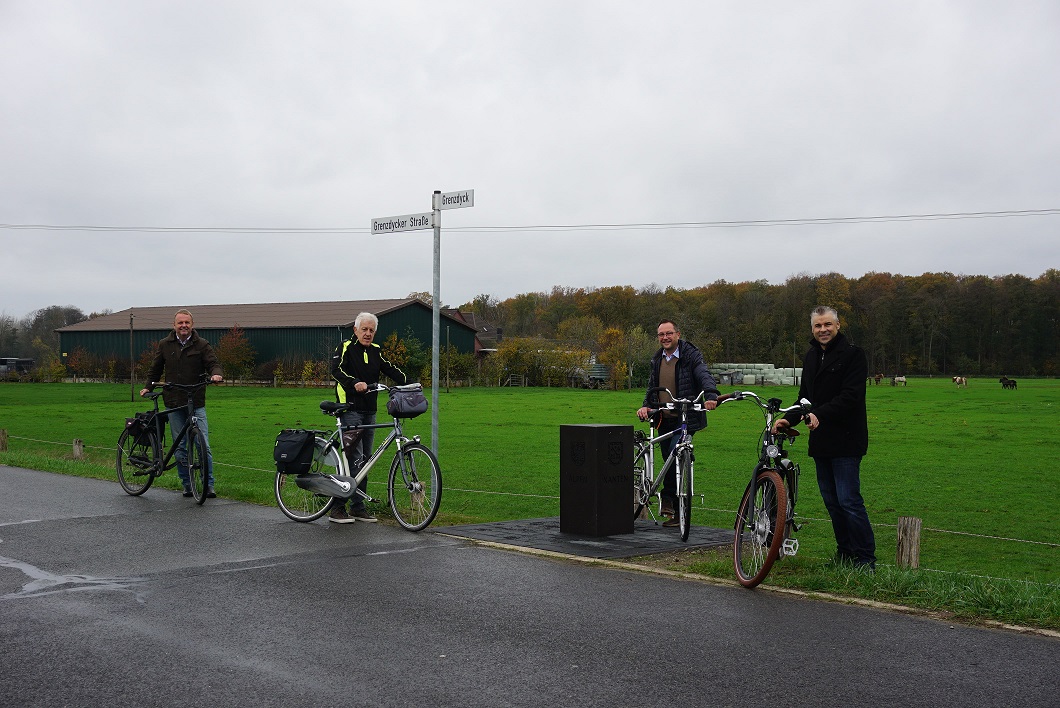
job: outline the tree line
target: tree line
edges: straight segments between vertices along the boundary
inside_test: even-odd
[[[930,273],[914,276],[875,272],[853,279],[834,272],[818,275],[798,274],[777,285],[761,281],[734,283],[721,280],[696,288],[614,286],[597,288],[553,287],[550,291],[520,294],[502,301],[483,293],[457,309],[474,313],[492,326],[482,337],[496,354],[480,359],[450,349],[440,353],[441,377],[479,385],[499,385],[515,375],[528,385],[576,385],[584,383],[589,364],[606,366],[613,387],[640,385],[647,379],[647,362],[657,345],[655,333],[660,318],[674,319],[685,339],[698,345],[708,362],[771,363],[779,367],[798,366],[809,340],[809,312],[821,303],[838,309],[844,333],[867,351],[870,372],[888,375],[1055,376],[1060,370],[1060,269],[1050,269],[1035,279],[1020,275],[991,276]],[[129,377],[128,361],[96,361],[73,354],[63,363],[56,329],[110,312],[85,314],[74,306],[49,306],[18,319],[0,313],[0,356],[33,358],[48,381],[70,374],[116,379]],[[219,342],[218,353],[231,377],[291,380],[326,379],[328,362],[281,360],[259,363],[237,326]],[[429,381],[431,350],[410,333],[381,343],[388,356],[412,376]],[[134,374],[145,370],[152,352],[143,352]],[[497,341],[487,338],[498,331],[504,332]]]
[[[503,357],[507,350],[547,347],[586,350],[609,368],[618,385],[624,376],[638,383],[646,379],[647,360],[657,346],[654,335],[660,318],[674,319],[686,340],[696,344],[709,362],[771,363],[779,367],[798,366],[809,342],[809,313],[817,304],[832,305],[839,312],[844,333],[867,352],[871,372],[883,374],[989,376],[1007,375],[1056,375],[1060,366],[1060,270],[1050,269],[1036,279],[1017,274],[994,277],[931,272],[916,276],[873,272],[854,279],[836,273],[795,275],[776,285],[761,281],[732,283],[722,280],[697,288],[611,286],[598,288],[553,287],[551,291],[520,294],[501,302],[484,293],[462,307],[492,323],[504,333],[496,346]]]

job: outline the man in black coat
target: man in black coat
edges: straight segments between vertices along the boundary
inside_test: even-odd
[[[702,392],[706,393],[703,403],[704,410],[713,410],[717,405],[718,390],[699,349],[689,342],[682,340],[680,331],[671,320],[663,320],[658,326],[658,336],[661,347],[652,358],[648,389],[663,387],[672,392],[676,398],[696,399]],[[676,497],[676,466],[672,466],[666,476],[661,491],[663,515],[668,516],[663,526],[677,526],[674,511],[674,501]],[[664,392],[659,395],[658,403],[650,401],[647,394],[637,414],[641,420],[647,420],[650,412],[649,405],[668,402],[671,398]],[[706,427],[706,413],[690,413],[688,420],[689,433],[693,433]],[[681,420],[672,414],[669,418],[664,413],[658,428],[660,435],[676,429]],[[660,443],[660,452],[665,460],[676,441],[673,436]]]
[[[812,402],[812,412],[805,418],[810,431],[808,453],[814,459],[821,496],[830,516],[837,545],[836,561],[874,569],[876,559],[874,534],[860,490],[860,463],[868,448],[866,400],[867,361],[863,350],[849,342],[840,331],[839,315],[833,307],[819,306],[811,312],[812,343],[803,361],[803,375],[798,396]],[[775,429],[781,429],[800,422],[796,415],[776,421]]]
[[[152,384],[162,379],[163,371],[168,382],[189,385],[197,383],[206,375],[215,383],[223,381],[222,368],[210,344],[195,332],[192,314],[186,309],[179,309],[174,316],[174,331],[159,342],[148,376],[148,385],[140,391],[141,397],[154,389]],[[212,455],[210,451],[205,389],[198,389],[192,396],[195,416],[207,447],[207,482],[206,497],[215,498]],[[168,415],[171,433],[174,439],[188,419],[185,408],[189,393],[175,389],[166,389],[163,393],[163,400],[167,408],[177,408]],[[176,455],[178,475],[183,486],[183,496],[188,497],[192,496],[187,460],[187,437],[180,442]]]

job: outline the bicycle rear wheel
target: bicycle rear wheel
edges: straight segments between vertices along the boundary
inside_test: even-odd
[[[676,501],[680,535],[682,542],[687,541],[690,529],[692,490],[692,475],[691,452],[686,449],[678,453],[677,461],[679,482],[678,497]]]
[[[137,496],[143,494],[153,483],[161,454],[159,442],[154,430],[147,430],[136,436],[130,436],[129,430],[124,430],[120,436],[117,444],[116,471],[118,480],[124,491],[130,495]]]
[[[276,476],[274,488],[278,506],[287,517],[298,522],[311,522],[325,515],[334,505],[335,498],[299,487],[296,482],[298,475],[279,472]],[[344,474],[336,447],[329,446],[324,439],[317,437],[314,442],[314,452],[309,474],[333,475]]]
[[[766,469],[757,473],[752,487],[748,488],[739,507],[735,524],[734,555],[734,566],[738,581],[746,587],[753,588],[764,580],[778,556],[783,542],[787,508],[787,497],[783,481],[775,471]]]
[[[435,517],[439,508],[442,492],[441,472],[436,458],[430,449],[418,443],[403,445],[400,453],[393,458],[388,479],[388,491],[390,506],[395,518],[400,525],[411,531],[418,531],[428,526]]]
[[[192,495],[197,505],[201,505],[205,502],[209,477],[209,454],[205,439],[198,427],[192,426],[189,430],[186,438],[187,454],[187,465]]]

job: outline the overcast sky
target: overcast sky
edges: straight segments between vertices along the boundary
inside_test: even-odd
[[[793,274],[837,271],[854,278],[867,272],[1037,275],[1060,264],[1060,4],[1055,1],[763,2],[578,0],[402,2],[235,0],[0,0],[0,225],[167,227],[161,232],[0,228],[0,312],[17,317],[50,305],[74,305],[87,312],[136,306],[390,298],[433,289],[433,233],[427,230],[372,237],[371,218],[430,211],[432,191],[475,190],[475,206],[441,212],[441,300],[457,306],[485,292],[499,299],[554,287],[657,286],[688,288],[721,280],[781,283]],[[1017,211],[1051,210],[1050,215],[727,226],[718,223]],[[585,226],[681,223],[696,227],[593,229]],[[334,233],[272,233],[231,229],[341,229]]]

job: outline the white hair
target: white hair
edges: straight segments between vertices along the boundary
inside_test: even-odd
[[[358,314],[354,322],[354,328],[359,329],[362,323],[367,321],[372,325],[373,329],[378,329],[378,319],[374,314],[367,312],[363,312]]]

